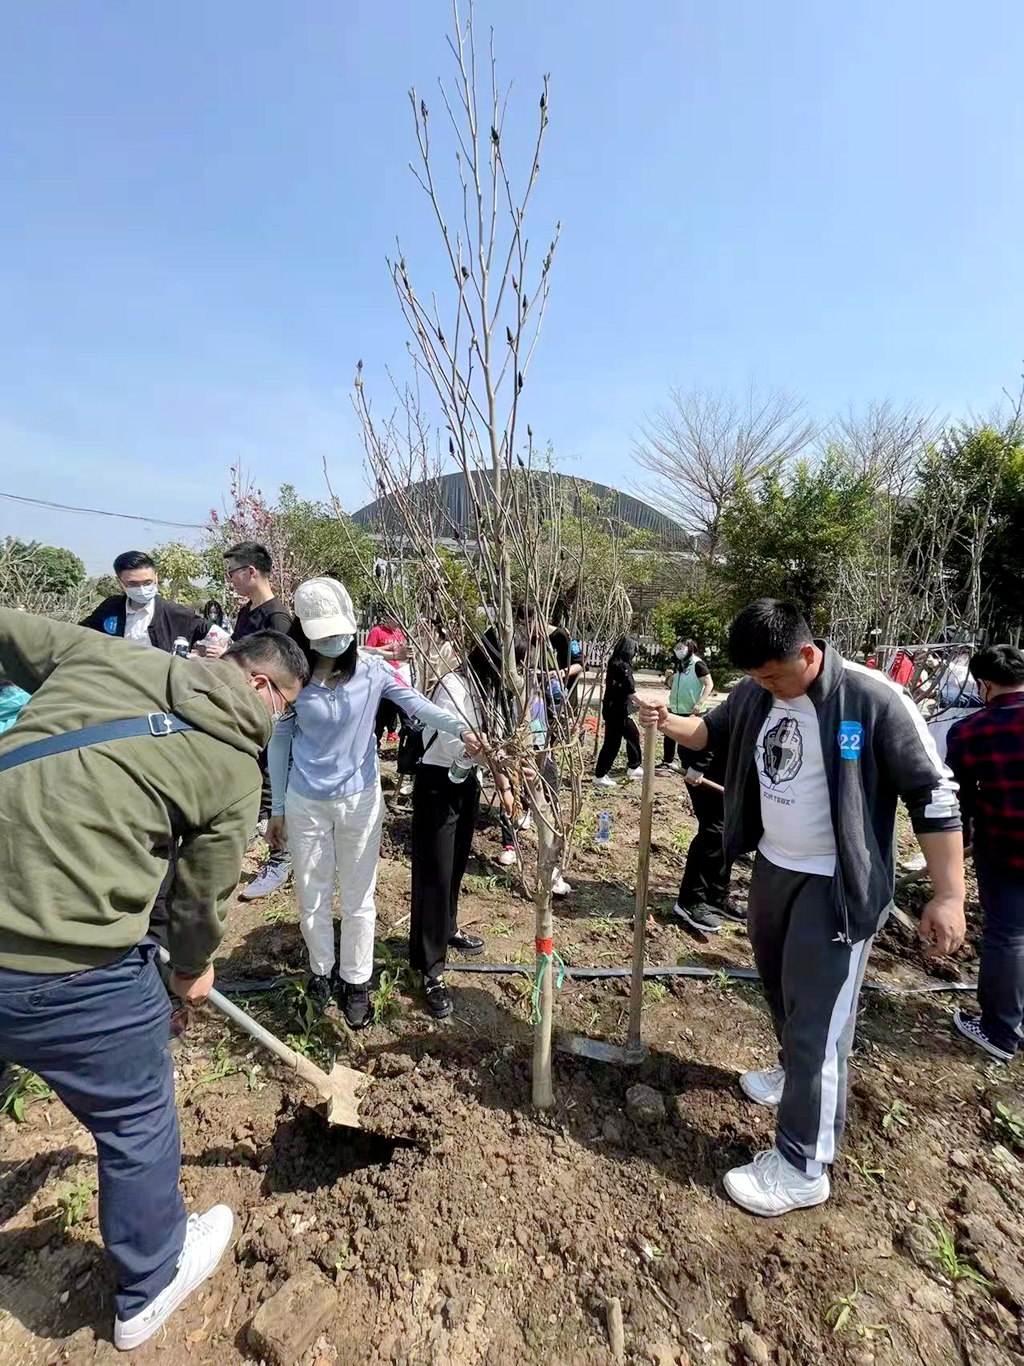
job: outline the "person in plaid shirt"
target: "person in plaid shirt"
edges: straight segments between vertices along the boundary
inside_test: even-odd
[[[980,1017],[958,1011],[953,1020],[959,1032],[997,1060],[1011,1062],[1021,1042],[1021,1027],[1024,1020],[1024,652],[1009,645],[994,645],[972,656],[969,669],[979,685],[985,708],[955,725],[948,736],[947,762],[959,784],[962,815],[973,822],[973,850],[984,923],[978,986]]]

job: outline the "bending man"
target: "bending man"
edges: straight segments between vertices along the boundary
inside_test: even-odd
[[[150,913],[167,867],[161,853],[174,829],[182,840],[167,905],[172,990],[183,1000],[199,1003],[214,983],[211,958],[224,932],[226,909],[258,809],[261,777],[256,758],[271,736],[272,719],[293,702],[307,676],[306,662],[293,642],[271,631],[250,636],[217,662],[189,661],[14,610],[0,608],[0,652],[9,678],[32,695],[14,728],[0,739],[0,1057],[38,1072],[94,1137],[98,1152],[100,1230],[116,1270],[114,1345],[128,1350],[149,1339],[192,1290],[213,1272],[232,1234],[232,1211],[224,1205],[187,1217],[179,1187],[180,1143],[169,1052],[170,1003],[154,961],[155,945],[147,937]]]

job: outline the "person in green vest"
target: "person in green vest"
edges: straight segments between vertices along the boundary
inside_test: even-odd
[[[698,712],[702,705],[713,692],[713,681],[708,666],[698,654],[696,641],[679,637],[674,644],[672,662],[666,676],[666,685],[670,691],[668,710],[671,715],[688,717]],[[666,734],[664,741],[663,760],[659,767],[660,772],[673,769],[677,746]]]

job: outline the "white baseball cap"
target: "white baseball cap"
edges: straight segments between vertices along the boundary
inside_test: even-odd
[[[326,577],[308,579],[296,588],[294,598],[295,610],[307,639],[312,643],[332,636],[354,634],[357,630],[357,620],[349,592],[338,580]]]

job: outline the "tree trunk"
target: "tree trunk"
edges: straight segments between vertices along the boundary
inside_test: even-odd
[[[554,993],[552,888],[558,855],[558,842],[542,806],[535,802],[534,807],[538,846],[538,873],[535,900],[535,988],[537,1008],[534,1017],[534,1040],[532,1082],[533,1105],[540,1110],[550,1109],[554,1102],[552,1071],[552,1036]]]

